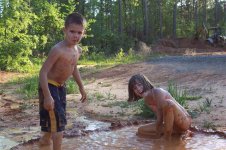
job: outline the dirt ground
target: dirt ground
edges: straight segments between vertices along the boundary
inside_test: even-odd
[[[112,104],[119,102],[126,101],[128,97],[127,85],[130,77],[135,74],[140,73],[146,75],[155,86],[167,89],[168,82],[172,81],[178,85],[179,89],[187,91],[189,95],[196,96],[200,96],[201,98],[197,100],[191,100],[187,101],[187,108],[193,116],[193,121],[192,125],[202,129],[213,128],[222,131],[226,131],[226,126],[225,122],[226,118],[226,93],[225,89],[226,85],[226,71],[225,67],[226,61],[226,50],[223,48],[215,48],[207,46],[202,42],[198,43],[194,43],[194,41],[186,40],[174,41],[164,40],[159,44],[152,48],[151,52],[155,52],[164,53],[166,56],[154,58],[149,61],[131,64],[120,65],[102,70],[95,73],[86,74],[82,74],[82,78],[87,81],[85,85],[85,88],[88,94],[88,98],[89,102],[82,104],[79,102],[80,94],[73,94],[67,95],[68,101],[68,118],[69,126],[71,126],[70,121],[78,115],[85,115],[97,120],[104,120],[114,122],[117,120],[129,121],[138,119],[134,116],[135,110],[126,109]],[[22,85],[10,85],[4,83],[17,76],[22,76],[24,74],[4,72],[0,71],[0,131],[9,128],[22,128],[35,127],[39,126],[38,105],[38,99],[25,100],[15,92]]]

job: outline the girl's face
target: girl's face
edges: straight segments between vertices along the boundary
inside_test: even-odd
[[[136,83],[133,88],[135,94],[140,97],[143,97],[144,89],[143,85],[139,82],[136,82]]]
[[[74,45],[78,44],[82,38],[84,34],[85,29],[84,28],[82,25],[76,24],[74,23],[69,25],[65,28],[64,29],[65,38],[69,44]]]

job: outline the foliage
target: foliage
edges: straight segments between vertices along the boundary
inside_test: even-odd
[[[17,92],[21,94],[22,94],[24,99],[30,99],[37,98],[38,96],[38,75],[36,74],[27,74],[29,75],[24,75],[26,76],[19,78],[13,79],[7,84],[13,84],[20,85],[20,88],[17,89]]]
[[[28,4],[27,2],[20,3],[19,1],[13,0],[12,0],[8,6],[3,8],[5,8],[2,13],[2,18],[0,22],[1,26],[0,27],[0,31],[5,31],[0,33],[1,38],[0,39],[0,69],[2,70],[21,71],[25,71],[32,65],[29,56],[31,56],[33,47],[37,47],[35,42],[37,38],[37,36],[28,34],[28,30],[31,25],[32,25],[32,21],[35,16],[36,15],[32,14],[31,9]]]
[[[67,94],[72,94],[79,93],[79,90],[77,85],[75,81],[71,78],[72,79],[67,80],[66,84]]]
[[[64,24],[64,19],[66,15],[74,10],[76,2],[70,0],[64,3],[59,4],[56,2],[51,2],[39,0],[13,0],[8,2],[4,0],[0,5],[0,38],[0,70],[14,71],[27,72],[31,72],[34,65],[32,61],[32,57],[42,57],[47,54],[53,45],[63,39],[62,29]]]
[[[138,101],[134,104],[138,106],[138,108],[142,111],[137,115],[147,118],[154,118],[155,116],[154,112],[145,104],[143,99]]]
[[[175,0],[163,1],[147,1],[147,3],[138,0],[122,1],[122,7],[119,7],[119,1],[104,1],[94,0],[78,1],[70,0],[66,1],[58,0],[45,1],[41,0],[1,0],[0,7],[0,69],[2,70],[26,72],[31,71],[36,64],[32,61],[32,57],[41,57],[46,56],[53,45],[63,39],[62,29],[66,15],[74,11],[78,11],[84,15],[88,21],[88,25],[85,38],[82,40],[81,45],[83,47],[85,56],[96,54],[102,54],[109,57],[113,57],[119,54],[129,55],[129,50],[134,48],[135,41],[142,41],[149,44],[161,38],[172,37],[175,30],[177,37],[193,37],[197,30],[204,23],[209,27],[219,25],[224,29],[226,29],[225,23],[226,19],[226,14],[224,10],[224,6],[225,2],[221,1],[198,1],[193,1],[189,0],[183,1],[177,1],[177,9],[174,10]],[[173,12],[176,12],[176,30],[173,25]],[[145,3],[147,10],[144,10]],[[122,18],[121,22],[118,18]],[[147,19],[147,24],[144,23]]]

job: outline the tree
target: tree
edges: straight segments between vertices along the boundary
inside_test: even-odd
[[[143,6],[144,22],[143,25],[144,23],[144,31],[143,29],[144,33],[145,41],[148,41],[149,30],[148,29],[149,25],[147,24],[149,23],[148,18],[148,7],[147,0],[143,0],[142,2]]]
[[[177,22],[176,18],[177,14],[177,5],[178,1],[176,0],[174,4],[173,13],[173,38],[176,38],[177,34],[176,36],[176,26]]]
[[[122,24],[122,0],[118,0],[118,19],[119,17],[118,26],[118,30],[119,34],[122,34],[123,31],[122,27],[123,29]]]
[[[158,0],[157,2],[158,2],[159,9],[158,7],[159,11],[158,15],[159,13],[159,29],[160,27],[159,35],[161,39],[163,35],[162,34],[162,0]]]

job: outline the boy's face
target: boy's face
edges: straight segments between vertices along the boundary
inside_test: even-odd
[[[143,86],[140,82],[136,82],[133,88],[134,92],[137,96],[142,97],[144,90],[143,92],[144,88]]]
[[[66,27],[64,29],[65,38],[69,44],[74,45],[78,44],[81,40],[84,34],[85,30],[85,28],[81,25],[73,23],[74,24],[70,24]]]

